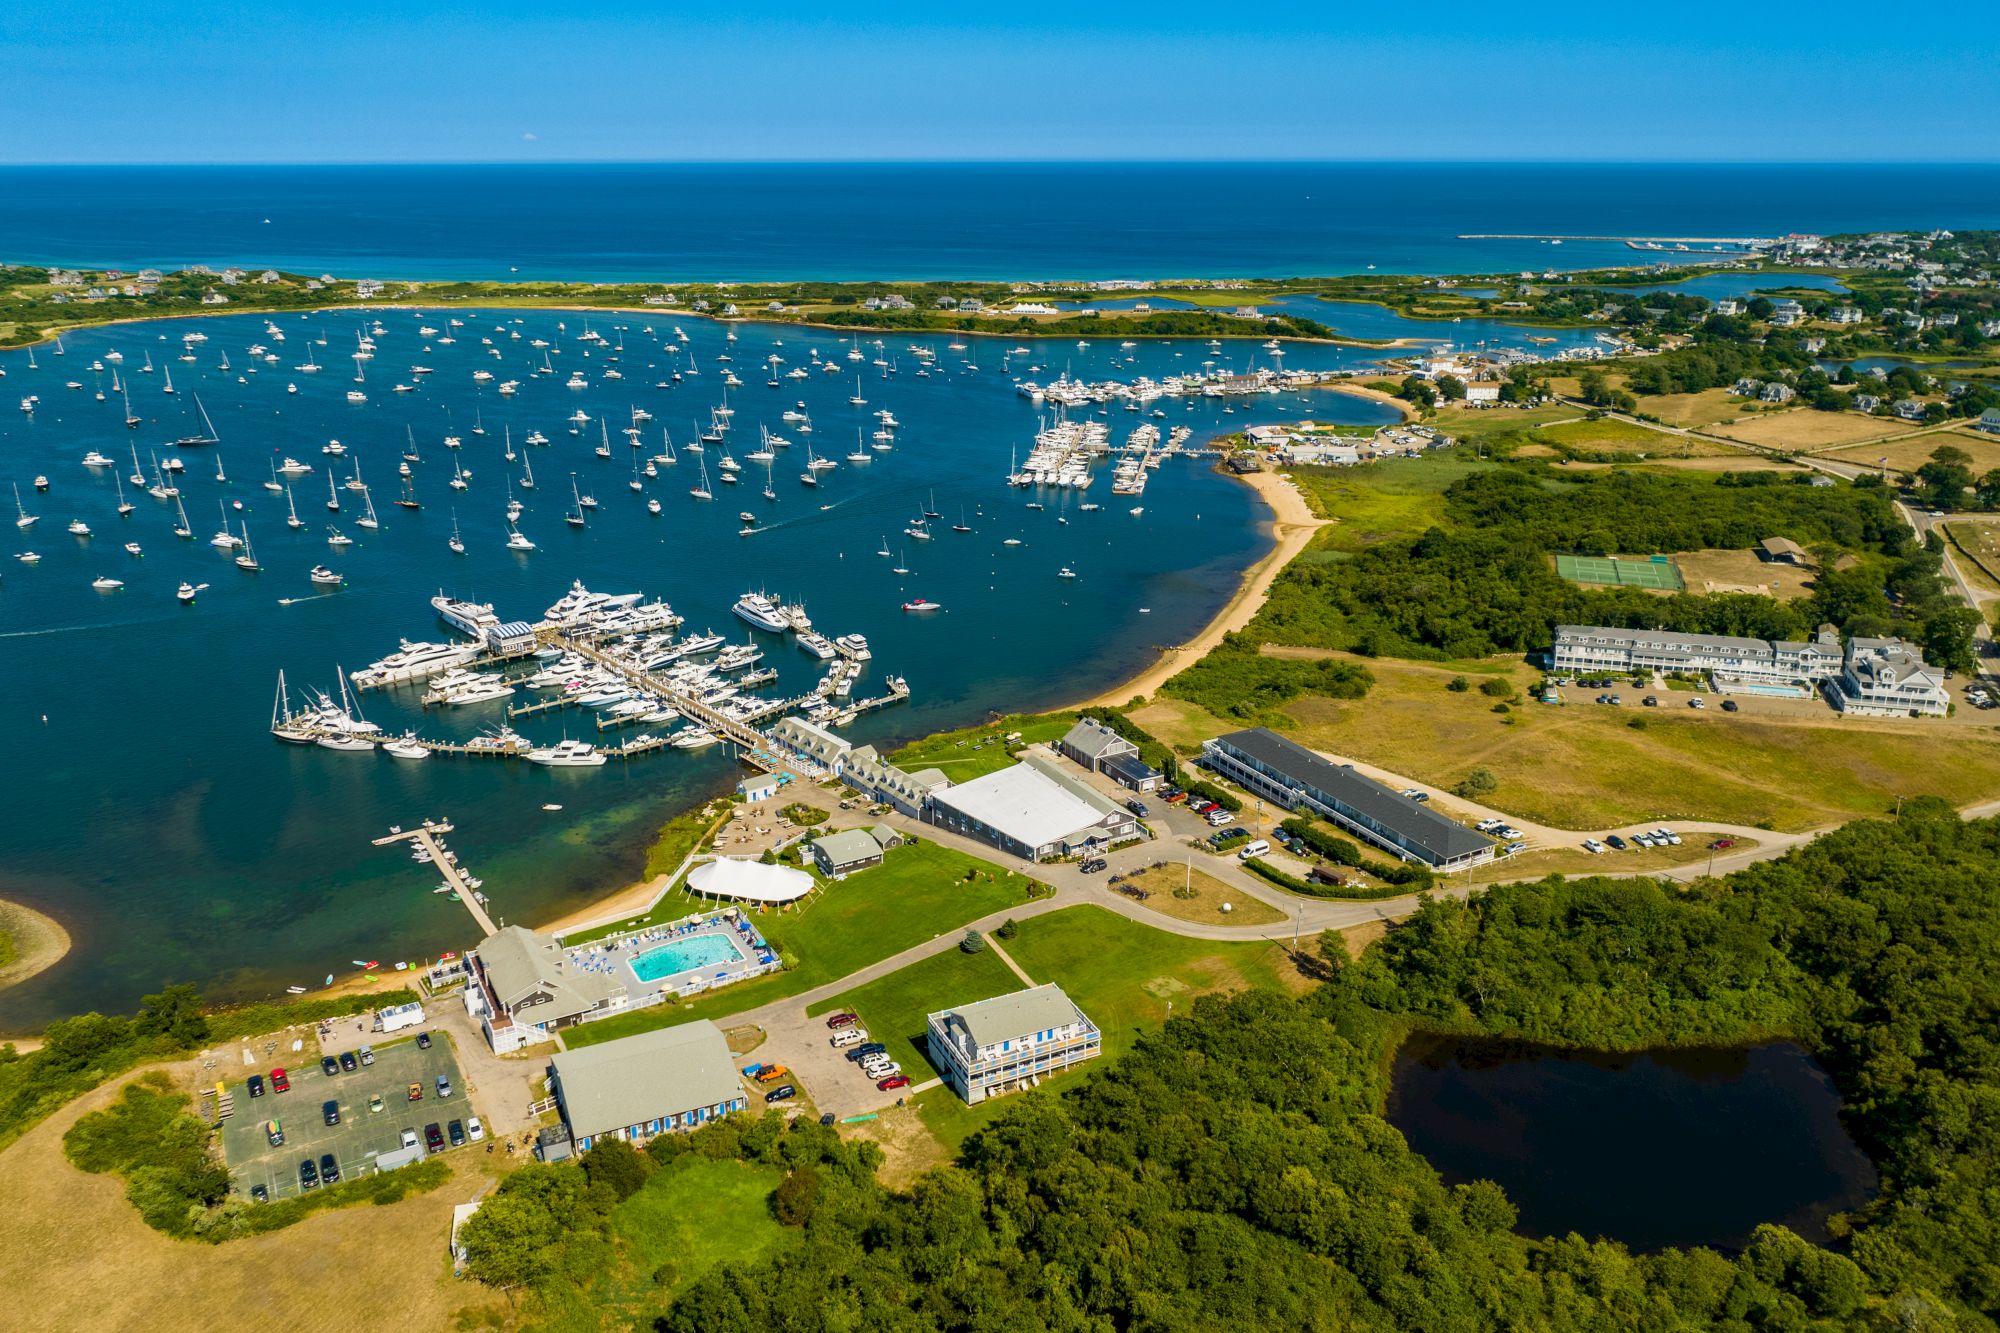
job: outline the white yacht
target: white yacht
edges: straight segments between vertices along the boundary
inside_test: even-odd
[[[779,606],[762,593],[746,592],[733,607],[734,613],[755,627],[772,632],[783,632],[790,628],[790,621],[782,612]]]
[[[594,746],[585,742],[567,739],[552,747],[540,747],[529,750],[526,757],[530,762],[546,766],[596,767],[605,764],[607,756],[597,752]]]
[[[317,565],[312,568],[309,576],[312,583],[316,585],[327,586],[338,586],[344,583],[344,577],[340,574],[323,565]]]
[[[401,640],[401,649],[352,674],[352,681],[356,686],[371,687],[424,678],[442,671],[461,666],[477,657],[480,650],[475,646],[453,643],[414,642]]]
[[[385,743],[382,747],[385,752],[398,759],[413,760],[427,759],[430,755],[430,749],[412,733],[407,733],[398,739]]]
[[[871,659],[872,655],[867,639],[858,632],[839,636],[834,641],[835,645],[849,658],[856,661],[866,661]]]
[[[488,629],[501,623],[491,605],[449,598],[441,592],[431,599],[431,604],[441,620],[453,628],[477,640],[483,640]]]
[[[591,593],[579,580],[575,580],[570,591],[545,611],[545,618],[560,625],[585,617],[602,614],[631,607],[643,600],[644,593],[620,594]]]

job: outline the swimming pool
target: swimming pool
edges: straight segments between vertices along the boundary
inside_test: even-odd
[[[707,933],[665,943],[649,948],[630,960],[631,970],[643,982],[651,983],[676,974],[746,961],[745,955],[726,934]]]

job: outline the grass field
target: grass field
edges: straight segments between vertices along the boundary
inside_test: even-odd
[[[937,844],[925,842],[892,849],[880,866],[831,885],[796,911],[755,916],[756,926],[781,950],[799,961],[791,970],[725,988],[690,1003],[659,1005],[571,1029],[564,1037],[569,1046],[587,1045],[682,1022],[736,1012],[820,985],[992,912],[1026,901],[1027,878]]]
[[[1451,693],[1443,685],[1467,668],[1367,659],[1377,683],[1365,699],[1352,702],[1309,697],[1285,705],[1299,743],[1355,757],[1446,790],[1474,767],[1487,767],[1500,781],[1499,789],[1483,800],[1500,810],[1559,827],[1595,830],[1655,819],[1702,819],[1796,831],[1893,809],[1898,796],[1939,795],[1961,805],[2000,795],[2000,733],[1954,723],[1844,720],[1829,712],[1810,712],[1811,721],[1747,709],[1741,714],[1600,707],[1589,703],[1589,691],[1562,708],[1531,703],[1499,716],[1479,692]],[[1227,728],[1180,701],[1161,698],[1133,716],[1168,743],[1181,744]],[[1539,676],[1514,658],[1505,670],[1523,691]],[[1628,725],[1642,715],[1644,730]]]
[[[1687,588],[1697,592],[1752,590],[1767,595],[1788,599],[1804,595],[1809,589],[1813,570],[1778,562],[1763,561],[1756,552],[1745,550],[1705,550],[1674,554],[1673,559],[1680,569]]]
[[[910,743],[890,756],[891,761],[908,772],[936,766],[955,782],[964,782],[1013,764],[1013,751],[1036,742],[1050,742],[1060,738],[1076,720],[1074,712],[1040,715],[1011,715],[994,723],[941,734]],[[1003,738],[1018,730],[1021,740],[1007,743]]]
[[[1696,393],[1649,396],[1639,401],[1640,410],[1670,425],[1688,428],[1707,429],[1742,415],[1748,410],[1745,402],[1725,389],[1717,388]]]
[[[919,961],[888,976],[808,1008],[812,1017],[847,1009],[857,1013],[873,1040],[881,1041],[915,1084],[925,1081],[935,1072],[926,1055],[925,1035],[928,1015],[942,1008],[955,1007],[1023,989],[1019,979],[991,949],[972,954],[956,949]]]
[[[1209,924],[1259,925],[1285,921],[1284,913],[1199,869],[1189,871],[1182,865],[1169,864],[1126,875],[1126,881],[1150,893],[1141,906],[1174,919]],[[1176,896],[1190,886],[1194,890],[1191,897]],[[1233,909],[1225,914],[1221,909],[1226,902]]]
[[[1680,453],[1684,445],[1697,443],[1680,436],[1666,434],[1635,423],[1611,417],[1604,417],[1596,420],[1580,419],[1561,422],[1542,427],[1534,433],[1538,438],[1575,448],[1616,450],[1650,453],[1667,452]]]
[[[1945,431],[1927,433],[1876,445],[1851,446],[1827,451],[1824,456],[1832,460],[1875,468],[1883,459],[1890,470],[1902,473],[1913,472],[1929,460],[1934,450],[1946,445],[1960,449],[1971,457],[1970,468],[1976,477],[2000,466],[2000,436]]]
[[[1328,552],[1353,552],[1390,537],[1420,531],[1444,520],[1443,490],[1461,478],[1493,466],[1462,451],[1452,450],[1412,459],[1388,459],[1355,467],[1291,469],[1290,474],[1315,513],[1336,521],[1318,534],[1300,560],[1325,559]]]
[[[1671,560],[1654,560],[1628,557],[1583,556],[1560,553],[1554,556],[1558,575],[1580,584],[1617,586],[1621,585],[1676,592],[1686,585]]]
[[[1716,428],[1717,433],[1752,444],[1798,452],[1816,452],[1833,449],[1909,430],[1909,423],[1865,416],[1852,412],[1826,412],[1811,408],[1795,408],[1751,415],[1746,404],[1743,416],[1733,424]]]
[[[797,1233],[785,1229],[772,1217],[766,1200],[783,1177],[779,1168],[728,1160],[712,1160],[689,1155],[656,1173],[639,1191],[615,1208],[611,1224],[627,1258],[645,1284],[664,1297],[724,1262],[753,1263],[796,1241]],[[669,1276],[662,1266],[670,1266],[671,1282],[657,1283],[652,1275]]]
[[[2000,526],[1992,523],[1971,521],[1955,521],[1938,525],[1943,529],[1957,553],[1957,565],[1970,583],[1984,596],[2000,596]]]

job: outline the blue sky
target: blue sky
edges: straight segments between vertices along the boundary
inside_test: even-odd
[[[559,4],[330,3],[310,7],[124,0],[78,21],[76,7],[26,3],[0,6],[0,162],[141,162],[1193,158],[1992,161],[2000,158],[2000,5],[1924,5],[1920,22],[1901,22],[1879,7],[1680,4],[1676,6],[1381,4],[1012,3],[973,11],[951,4],[770,4],[692,15],[671,4],[600,0],[573,17]]]

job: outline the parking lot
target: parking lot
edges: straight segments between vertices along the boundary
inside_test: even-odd
[[[265,1185],[273,1199],[300,1192],[299,1163],[333,1153],[343,1179],[366,1172],[379,1154],[399,1149],[402,1129],[414,1129],[421,1138],[427,1125],[436,1122],[442,1132],[451,1120],[465,1121],[474,1111],[466,1096],[449,1041],[439,1036],[427,1051],[419,1048],[414,1033],[374,1046],[374,1063],[330,1077],[322,1072],[317,1056],[299,1055],[300,1065],[284,1065],[292,1087],[285,1093],[270,1092],[269,1068],[264,1071],[266,1094],[252,1100],[245,1080],[230,1083],[235,1112],[224,1124],[221,1134],[225,1158],[237,1189],[247,1195],[254,1185]],[[264,1123],[274,1118],[281,1124],[284,1146],[270,1147]],[[321,1108],[328,1099],[339,1102],[340,1124],[326,1126]],[[435,1083],[440,1074],[451,1081],[452,1096],[439,1100]],[[407,1091],[412,1083],[422,1086],[422,1100],[410,1102]],[[374,1096],[381,1097],[381,1111],[369,1109]]]

